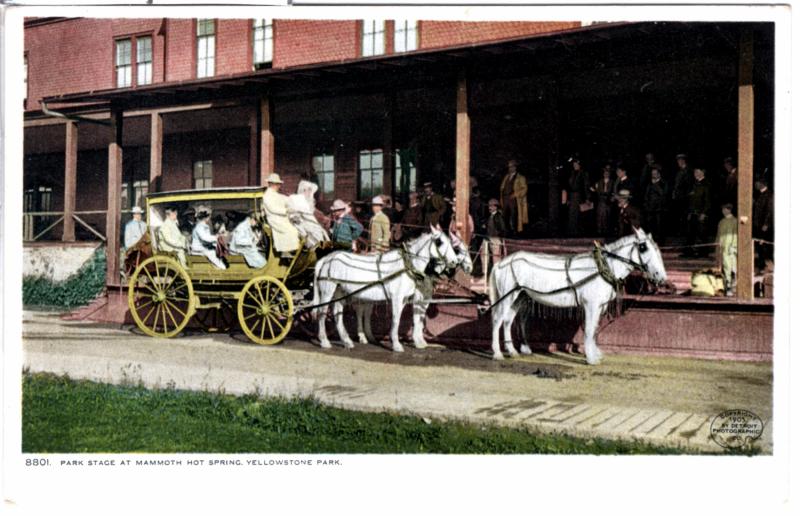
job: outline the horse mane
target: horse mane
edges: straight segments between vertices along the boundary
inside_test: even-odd
[[[430,240],[432,237],[432,233],[424,233],[419,236],[409,241],[407,245],[408,248],[414,248],[425,240]]]
[[[621,238],[613,242],[604,245],[603,249],[607,251],[613,252],[632,243],[636,241],[636,234],[632,234]]]

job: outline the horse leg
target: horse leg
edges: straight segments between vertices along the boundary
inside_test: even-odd
[[[374,312],[374,305],[368,305],[370,304],[364,306],[364,312],[363,316],[364,320],[364,331],[366,340],[370,343],[378,343],[377,339],[373,336],[371,325],[371,319]]]
[[[391,300],[392,316],[392,321],[390,333],[390,337],[393,351],[398,352],[403,352],[404,349],[399,340],[399,330],[400,320],[404,304],[402,298],[396,297]]]
[[[343,302],[335,302],[333,309],[337,330],[341,341],[346,349],[351,349],[354,347],[354,343],[350,338],[344,325],[344,320],[343,316],[344,306]]]
[[[493,360],[503,360],[503,355],[500,349],[500,331],[508,315],[512,301],[514,301],[509,297],[499,302],[492,310],[492,344]]]
[[[585,319],[585,331],[584,346],[587,363],[593,365],[599,363],[603,356],[596,343],[596,334],[602,310],[601,306],[596,304],[588,304],[584,305]]]
[[[413,328],[412,335],[414,346],[419,349],[425,349],[428,345],[423,335],[426,320],[425,318],[429,304],[422,302],[424,297],[421,293],[417,292],[414,297],[412,308],[413,310]]]
[[[360,344],[368,344],[368,339],[365,333],[364,328],[364,320],[367,310],[368,305],[360,303],[356,305],[356,310],[358,338]]]
[[[514,347],[512,332],[513,323],[519,310],[519,306],[517,302],[513,302],[509,307],[506,313],[506,316],[503,323],[504,339],[504,344],[506,351],[511,358],[516,358],[519,354]]]
[[[318,331],[318,338],[320,342],[320,347],[326,349],[332,348],[327,335],[326,328],[326,324],[328,309],[328,305],[323,303],[328,303],[333,296],[328,293],[324,289],[320,288],[320,295],[317,302],[324,304],[317,309]]]
[[[518,311],[519,319],[519,324],[522,341],[520,348],[520,353],[524,355],[530,355],[532,352],[528,344],[528,326],[529,318],[533,309],[533,300],[528,297]]]

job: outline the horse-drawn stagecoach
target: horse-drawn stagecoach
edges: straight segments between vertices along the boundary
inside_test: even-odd
[[[271,241],[271,230],[262,213],[264,187],[240,187],[154,193],[146,197],[146,220],[148,232],[132,252],[129,261],[133,263],[128,290],[129,309],[138,328],[147,335],[158,337],[173,337],[180,333],[194,317],[202,326],[230,326],[235,313],[242,330],[252,342],[265,345],[279,343],[291,329],[296,302],[308,293],[317,257],[317,249],[306,249],[301,245],[292,257],[283,257],[274,251]],[[158,228],[165,221],[167,208],[177,209],[181,230],[190,233],[194,207],[201,203],[221,215],[230,223],[244,219],[248,213],[254,213],[262,234],[259,247],[266,258],[266,264],[260,268],[250,268],[241,255],[231,254],[226,257],[228,268],[219,270],[204,256],[187,254],[183,266],[179,254],[160,249]]]

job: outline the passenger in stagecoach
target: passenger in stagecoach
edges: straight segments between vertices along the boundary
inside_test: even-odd
[[[131,211],[132,215],[132,219],[126,224],[124,234],[124,246],[125,250],[131,249],[133,247],[137,244],[147,231],[147,226],[142,220],[143,210],[138,206],[134,206]]]
[[[496,265],[502,258],[503,254],[503,238],[506,233],[505,221],[502,213],[499,208],[500,202],[496,199],[491,199],[488,204],[489,214],[484,228],[480,228],[485,235],[486,244],[482,246],[482,254],[481,259],[483,267],[484,276],[487,277],[490,270],[489,263],[489,255],[491,255],[492,266]]]
[[[355,251],[355,242],[363,232],[363,225],[356,220],[349,211],[347,203],[340,199],[336,199],[331,206],[331,216],[332,220],[331,239],[334,243],[335,247]]]
[[[287,215],[289,220],[297,230],[299,236],[303,238],[306,248],[313,248],[321,244],[330,240],[329,236],[316,215],[314,193],[318,187],[315,183],[302,178],[300,187],[298,187],[298,193],[288,196],[287,207]]]
[[[446,210],[447,205],[442,195],[435,193],[431,182],[425,182],[423,186],[422,211],[423,215],[423,226],[426,227],[439,225]]]
[[[266,260],[259,250],[258,245],[260,237],[260,233],[258,230],[258,223],[254,212],[250,212],[243,221],[238,224],[231,234],[230,249],[230,253],[243,256],[249,267],[258,269],[263,267],[266,263]]]
[[[277,173],[270,173],[267,179],[268,187],[264,194],[263,209],[272,232],[273,246],[282,258],[291,258],[300,245],[298,231],[288,218],[288,197],[280,193],[281,186],[283,182]]]
[[[618,237],[622,238],[627,235],[634,234],[636,230],[641,228],[641,215],[639,210],[631,204],[632,195],[630,191],[624,189],[619,191],[616,197],[619,209],[618,216]]]
[[[372,203],[372,208],[373,216],[370,220],[370,248],[371,252],[376,252],[381,253],[389,250],[389,246],[391,237],[390,228],[390,223],[389,219],[383,211],[384,203],[383,197],[379,195],[373,198]]]
[[[528,203],[527,196],[528,188],[527,179],[518,172],[519,161],[515,159],[510,159],[507,163],[507,172],[501,181],[500,190],[500,207],[505,218],[506,227],[509,235],[522,233],[529,221],[528,216]]]
[[[218,243],[218,237],[213,231],[210,224],[211,216],[211,209],[205,206],[198,206],[196,209],[196,218],[197,222],[193,231],[190,251],[192,255],[197,255],[206,256],[211,263],[216,267],[220,269],[226,269],[227,267],[223,260],[218,255],[217,245]]]
[[[404,200],[399,196],[394,198],[393,207],[391,214],[386,214],[389,216],[391,224],[391,238],[393,243],[401,243],[404,239],[402,222],[406,208]]]
[[[187,239],[180,230],[178,226],[178,210],[175,206],[170,206],[165,209],[166,214],[166,218],[163,223],[159,226],[158,233],[158,249],[164,252],[172,252],[177,254],[180,264],[185,267],[187,266],[185,255],[187,247]]]

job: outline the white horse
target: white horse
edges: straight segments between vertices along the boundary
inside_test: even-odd
[[[650,279],[659,284],[665,282],[667,278],[659,248],[650,235],[638,228],[634,233],[602,247],[593,252],[570,256],[558,256],[520,251],[506,257],[497,264],[490,274],[490,300],[492,304],[492,341],[493,359],[498,360],[504,359],[500,350],[499,333],[502,325],[504,332],[504,342],[507,353],[513,357],[518,355],[513,345],[511,327],[518,312],[523,311],[522,323],[526,323],[534,303],[560,308],[581,307],[584,313],[584,347],[587,362],[591,365],[597,364],[603,357],[596,343],[596,333],[601,315],[607,307],[617,296],[617,286],[635,269],[639,269]],[[524,355],[532,352],[525,341],[520,350]]]
[[[422,349],[428,346],[423,334],[425,319],[435,285],[435,279],[427,275],[423,280],[415,283],[415,289],[412,296],[413,304],[413,319],[412,340],[415,348]],[[371,323],[371,313],[375,303],[360,302],[356,306],[357,329],[359,343],[364,344],[377,341],[372,334]],[[457,258],[455,268],[461,268],[467,275],[472,273],[472,261],[467,247],[457,234],[450,232],[450,239]]]
[[[392,306],[392,323],[390,333],[393,351],[403,352],[398,333],[401,313],[406,303],[412,300],[417,289],[416,283],[424,277],[430,263],[436,275],[456,266],[458,259],[450,241],[440,229],[432,228],[432,232],[421,236],[410,242],[403,248],[376,255],[358,255],[343,251],[335,252],[317,261],[314,277],[314,305],[321,305],[315,311],[319,327],[318,332],[321,348],[331,348],[325,327],[328,304],[333,304],[337,329],[344,346],[349,349],[355,346],[345,330],[343,314],[345,301],[367,304],[390,301]]]

